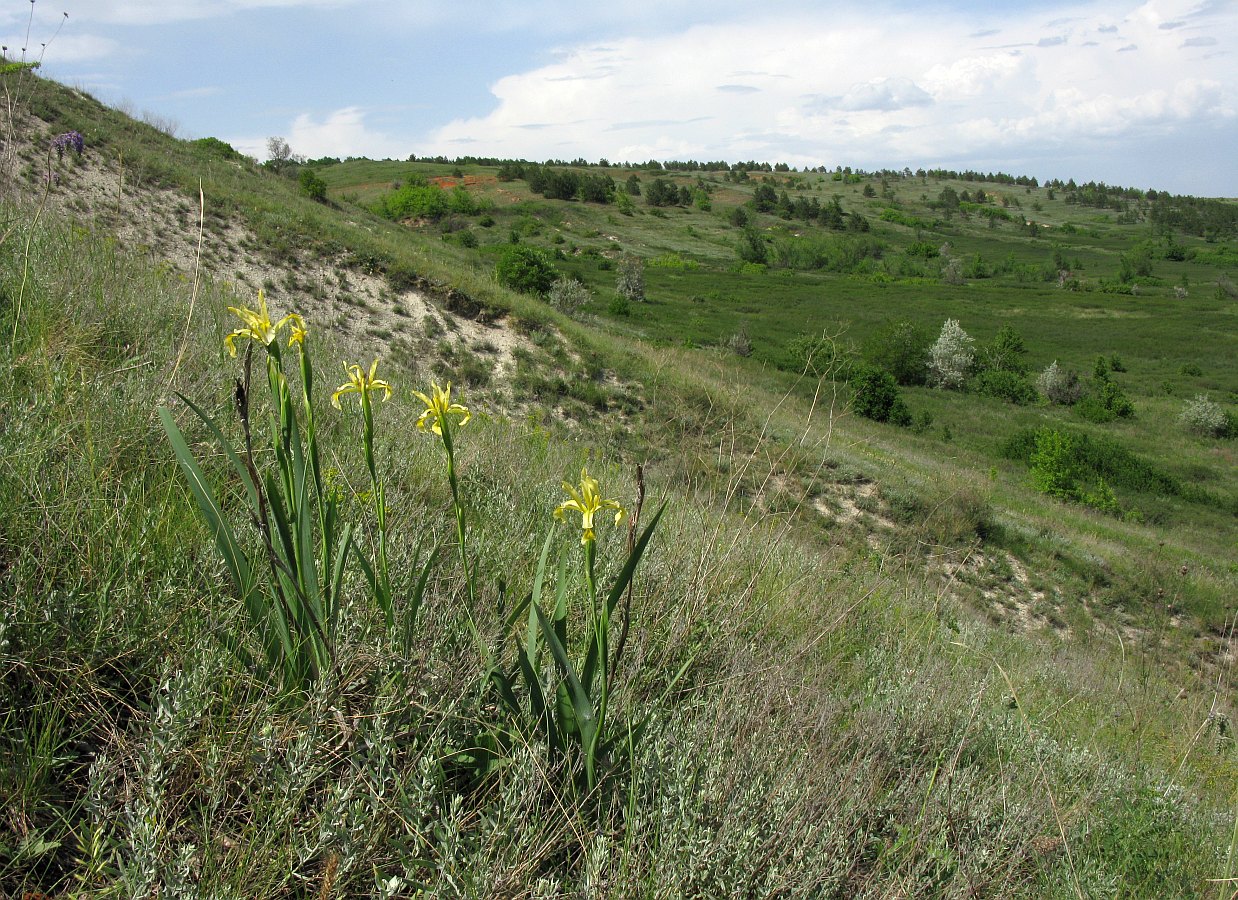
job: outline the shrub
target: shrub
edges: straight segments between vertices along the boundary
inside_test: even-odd
[[[1104,479],[1100,479],[1093,488],[1082,492],[1080,499],[1084,504],[1106,514],[1121,517],[1123,511],[1113,491]]]
[[[446,193],[437,187],[411,180],[383,197],[379,204],[377,211],[387,218],[395,220],[414,218],[428,219],[436,221],[449,212],[449,203]]]
[[[646,299],[645,294],[644,264],[640,257],[633,254],[626,254],[619,260],[616,283],[616,290],[618,294],[630,302],[641,302]]]
[[[977,393],[1001,399],[1019,405],[1031,403],[1036,399],[1037,392],[1022,374],[1007,370],[987,369],[979,373],[974,382],[974,388]]]
[[[327,184],[312,168],[303,168],[299,176],[299,185],[302,193],[311,199],[320,202],[326,201]]]
[[[768,248],[761,232],[751,224],[745,224],[739,241],[737,250],[740,260],[746,263],[765,264],[768,259]]]
[[[1069,450],[1070,464],[1078,477],[1094,483],[1101,481],[1135,492],[1163,496],[1180,496],[1191,501],[1212,503],[1214,499],[1158,469],[1114,440],[1104,437],[1092,437],[1083,433],[1067,430],[1057,430],[1058,439],[1045,438],[1045,433],[1052,429],[1020,429],[1001,446],[1001,454],[1007,458],[1019,460],[1032,467],[1039,448],[1057,439]]]
[[[190,147],[225,160],[241,162],[247,158],[239,152],[228,143],[214,137],[206,137],[188,142]]]
[[[1027,353],[1023,338],[1009,325],[1003,325],[999,330],[992,344],[985,348],[983,354],[985,368],[1023,375],[1027,373],[1027,365],[1024,359]]]
[[[1030,472],[1034,486],[1039,491],[1059,499],[1072,500],[1079,498],[1080,467],[1076,459],[1077,452],[1074,438],[1071,434],[1049,429],[1042,429],[1035,434],[1033,450],[1029,460]]]
[[[1191,400],[1187,401],[1179,417],[1180,423],[1189,431],[1207,437],[1224,437],[1230,432],[1230,422],[1221,406],[1208,398],[1208,394],[1200,394]]]
[[[668,252],[652,258],[648,262],[649,267],[672,269],[680,271],[696,271],[700,266],[695,260],[686,259],[676,252]]]
[[[1083,419],[1102,425],[1117,418],[1134,418],[1135,411],[1133,403],[1117,384],[1107,378],[1095,378],[1092,390],[1075,406],[1076,413]]]
[[[841,346],[830,336],[801,334],[791,340],[786,347],[787,364],[784,368],[818,378],[829,377],[835,380],[849,380],[854,366],[853,352]]]
[[[1079,399],[1082,393],[1082,388],[1077,373],[1073,370],[1063,370],[1055,359],[1037,378],[1036,387],[1043,396],[1052,403],[1069,406],[1075,404]]]
[[[725,343],[728,350],[736,355],[743,357],[747,357],[751,355],[752,351],[751,341],[745,328],[741,327],[738,331],[730,335]]]
[[[558,274],[543,252],[524,245],[510,245],[505,248],[496,268],[496,275],[501,284],[520,293],[542,295],[546,294],[554,283]]]
[[[890,372],[899,385],[924,385],[928,379],[929,352],[932,341],[931,334],[921,325],[906,321],[895,321],[887,323],[864,341],[861,352],[865,360],[872,365]]]
[[[1034,448],[1029,461],[1032,480],[1036,489],[1057,499],[1079,502],[1109,515],[1121,516],[1123,511],[1116,496],[1104,477],[1099,476],[1095,469],[1086,464],[1090,448],[1072,433],[1048,429],[1042,429],[1036,433]]]
[[[888,422],[899,427],[907,428],[912,426],[914,420],[910,410],[901,396],[897,396],[890,408]]]
[[[872,366],[862,365],[856,367],[850,378],[852,390],[851,408],[857,414],[874,421],[885,422],[889,420],[896,403],[901,403],[894,377],[888,371]],[[900,420],[905,415],[910,425],[910,417],[904,403],[899,413]]]
[[[479,211],[477,202],[466,188],[462,185],[456,185],[452,190],[448,199],[448,205],[451,211],[464,215],[472,215]]]
[[[559,278],[552,285],[548,294],[548,299],[551,304],[562,312],[569,314],[574,313],[591,299],[592,294],[582,282],[573,278]]]
[[[940,335],[929,351],[929,370],[930,380],[939,387],[951,389],[962,389],[974,363],[973,339],[963,330],[957,320],[948,319],[943,325]]]

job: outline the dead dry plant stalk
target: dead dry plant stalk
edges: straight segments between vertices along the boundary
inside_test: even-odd
[[[199,292],[204,230],[204,215],[205,205],[203,185],[200,179],[199,190],[200,208],[198,237],[194,263],[193,281],[188,311],[180,345],[175,362],[164,389],[165,395],[172,385],[183,360],[185,354],[194,311]],[[152,417],[157,414],[157,408],[152,413]]]
[[[43,193],[35,215],[28,228],[23,254],[22,276],[18,296],[15,307],[14,320],[10,343],[10,357],[15,353],[15,344],[30,268],[30,251],[37,227],[46,208],[50,193],[52,182],[51,154],[53,149],[49,146],[47,153],[46,175]],[[0,240],[0,244],[11,234],[12,228]],[[17,222],[12,227],[16,228]]]

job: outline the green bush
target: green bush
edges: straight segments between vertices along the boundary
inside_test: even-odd
[[[892,321],[885,324],[865,340],[861,348],[861,355],[870,365],[889,371],[899,385],[922,385],[926,383],[928,375],[929,349],[934,341],[931,334],[924,326],[907,321]]]
[[[214,137],[206,137],[188,142],[189,146],[210,155],[224,160],[240,162],[247,158],[228,143]]]
[[[1093,387],[1074,408],[1077,414],[1082,418],[1093,423],[1102,424],[1112,421],[1117,418],[1134,418],[1135,411],[1133,403],[1117,384],[1109,379],[1094,379]]]
[[[983,368],[987,369],[1014,373],[1024,375],[1028,371],[1025,358],[1027,351],[1022,337],[1009,325],[1003,325],[999,330],[992,344],[984,348],[981,354]]]
[[[840,381],[849,380],[855,363],[854,354],[850,349],[842,346],[830,336],[802,334],[788,341],[784,359],[779,366],[786,370],[815,377],[827,377]]]
[[[1075,438],[1071,434],[1051,429],[1041,429],[1035,434],[1032,452],[1028,461],[1033,484],[1038,491],[1062,500],[1075,500],[1079,498],[1079,483],[1082,476],[1081,468],[1077,459],[1078,452]]]
[[[1114,440],[1106,437],[1094,437],[1068,429],[1039,428],[1019,430],[1003,444],[1000,451],[1003,456],[1024,462],[1033,469],[1040,468],[1040,475],[1032,474],[1038,485],[1062,485],[1061,472],[1073,473],[1070,481],[1072,494],[1081,499],[1085,490],[1096,493],[1102,483],[1106,492],[1111,485],[1135,492],[1156,496],[1179,496],[1188,501],[1222,506],[1224,502],[1192,485],[1186,484],[1149,463]],[[1055,493],[1042,487],[1046,493]]]
[[[301,192],[306,196],[315,201],[322,202],[326,200],[327,184],[312,168],[303,168],[299,175],[299,184]]]
[[[479,205],[470,192],[462,185],[457,185],[451,191],[447,201],[450,211],[456,213],[464,215],[473,215],[479,211]]]
[[[910,424],[910,414],[898,394],[897,384],[893,375],[884,369],[866,365],[856,367],[850,378],[852,390],[851,408],[858,415],[879,422],[890,421],[897,405],[897,424]]]
[[[501,284],[520,293],[543,295],[549,291],[559,274],[544,253],[534,248],[518,244],[505,247],[496,268],[496,276]]]
[[[978,374],[972,384],[973,391],[982,395],[989,396],[1020,405],[1032,403],[1037,399],[1037,392],[1023,375],[1012,371],[991,369],[986,369]]]
[[[446,193],[438,187],[427,184],[423,181],[411,180],[385,196],[380,200],[376,210],[380,215],[393,220],[416,219],[428,219],[436,222],[450,211],[450,204]]]

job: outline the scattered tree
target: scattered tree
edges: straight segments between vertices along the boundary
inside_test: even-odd
[[[288,142],[283,137],[273,136],[267,139],[267,151],[268,159],[265,163],[266,167],[277,173],[282,173],[288,169],[304,162],[304,157],[294,154]]]
[[[619,262],[617,271],[616,290],[619,295],[631,302],[641,302],[645,300],[645,285],[644,264],[640,257],[633,254],[625,254]]]
[[[518,244],[506,247],[496,266],[496,274],[500,284],[522,293],[540,295],[545,295],[550,289],[559,275],[544,253],[534,248]]]
[[[858,415],[880,422],[890,422],[903,427],[911,424],[912,417],[898,391],[894,376],[884,369],[867,365],[861,365],[854,368],[849,379],[852,390],[851,408]]]
[[[322,202],[326,201],[327,184],[312,168],[304,168],[299,175],[300,189],[306,196],[315,201]]]
[[[939,387],[958,390],[963,388],[973,366],[975,356],[973,348],[975,342],[961,327],[957,320],[949,319],[944,323],[938,339],[929,350],[929,373],[931,382]]]
[[[763,235],[755,226],[750,223],[744,225],[738,246],[738,255],[743,262],[761,264],[768,262],[769,250]]]
[[[571,278],[561,277],[552,284],[548,293],[548,300],[555,307],[566,314],[573,314],[589,301],[592,295],[588,289],[581,281]]]
[[[1134,405],[1118,384],[1110,377],[1111,363],[1107,357],[1099,356],[1096,361],[1091,388],[1075,407],[1076,413],[1085,420],[1100,424],[1106,423],[1118,418],[1133,418],[1135,414]]]
[[[745,328],[741,326],[739,330],[731,334],[726,341],[726,346],[728,350],[736,355],[743,357],[747,357],[751,355],[752,351],[751,341]]]
[[[907,321],[890,321],[868,337],[861,346],[861,354],[867,362],[890,373],[899,385],[924,385],[928,378],[929,351],[933,341],[930,333],[924,326]]]
[[[1045,368],[1037,378],[1036,386],[1040,393],[1052,403],[1070,406],[1078,401],[1082,393],[1082,387],[1077,373],[1073,370],[1064,370],[1055,359],[1050,365]]]
[[[1189,431],[1207,437],[1224,437],[1231,433],[1232,423],[1221,406],[1215,402],[1210,400],[1207,394],[1201,394],[1186,402],[1179,418],[1180,423]]]

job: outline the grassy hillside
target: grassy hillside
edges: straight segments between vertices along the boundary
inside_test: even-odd
[[[482,208],[434,222],[390,222],[366,208],[412,175],[453,177],[451,165],[355,161],[321,168],[327,204],[211,142],[180,143],[56,84],[40,82],[20,127],[30,143],[1,210],[0,320],[0,893],[60,896],[1228,896],[1238,872],[1238,754],[1232,736],[1233,441],[1195,439],[1176,426],[1177,406],[1198,389],[1232,403],[1233,312],[1220,245],[1174,235],[1195,259],[1157,263],[1136,297],[1002,276],[942,286],[940,273],[892,274],[883,266],[917,241],[1042,265],[1046,239],[967,220],[900,232],[858,185],[797,173],[807,192],[839,191],[886,247],[871,270],[838,273],[738,266],[731,213],[755,188],[717,175],[709,209],[633,209],[540,199],[485,167],[462,167]],[[1090,374],[1095,356],[1119,354],[1137,417],[1097,425],[1063,409],[920,387],[902,388],[908,406],[933,422],[911,430],[848,415],[849,384],[801,372],[787,345],[825,329],[859,345],[888,317],[939,324],[955,317],[983,344],[1013,318],[1036,371],[1055,357]],[[1020,428],[1047,423],[1114,442],[1195,492],[1116,483],[1120,517],[1043,494],[999,447]],[[586,282],[596,297],[572,316],[499,286],[493,266],[514,236]],[[1146,224],[1095,223],[1100,235],[1074,245],[1087,280],[1147,235]],[[603,507],[589,542],[561,484],[581,486],[582,467],[640,523],[632,533]],[[444,437],[417,425],[432,381],[450,379],[473,418],[444,414]],[[619,248],[644,258],[647,301],[611,308]],[[275,342],[228,306],[256,311],[263,285],[275,319],[301,312],[306,339],[286,324]],[[930,216],[912,196],[933,190],[910,178],[890,188],[907,216]],[[85,136],[83,157],[47,155],[47,140],[72,129]],[[754,212],[762,241],[812,229]],[[1048,223],[1084,216],[1035,188]],[[221,512],[203,516],[190,457]],[[364,378],[376,353],[393,396]],[[722,346],[742,327],[752,353]],[[629,543],[654,523],[638,563]],[[282,497],[305,517],[270,514]],[[1171,297],[1183,265],[1189,296]],[[295,611],[329,610],[317,626]]]

